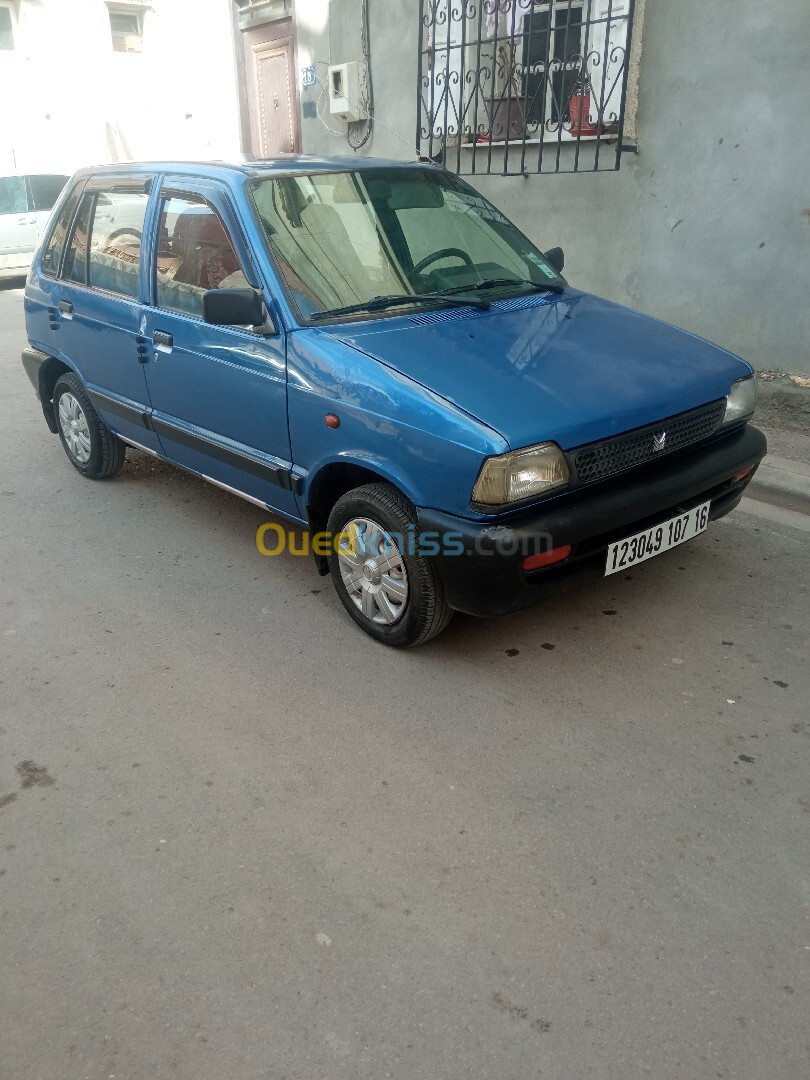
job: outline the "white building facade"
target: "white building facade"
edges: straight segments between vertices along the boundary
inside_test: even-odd
[[[135,0],[108,3],[103,0],[0,0],[0,171],[69,173],[81,165],[150,158],[231,158],[240,151],[240,124],[234,48],[232,8],[228,0]]]

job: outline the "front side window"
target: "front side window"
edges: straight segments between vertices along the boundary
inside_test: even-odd
[[[202,295],[210,289],[247,288],[249,284],[222,221],[210,205],[201,199],[190,196],[186,198],[169,198],[164,200],[161,210],[159,230],[160,242],[156,267],[156,296],[158,307],[202,318]]]
[[[0,6],[0,51],[6,50],[10,51],[15,49],[14,38],[14,31],[11,10],[5,6]]]
[[[51,211],[69,178],[64,175],[32,175],[28,177],[30,183],[34,211]]]
[[[376,169],[365,171],[315,174],[251,181],[252,194],[267,243],[304,318],[341,307],[364,303],[381,296],[463,291],[479,286],[516,292],[531,286],[557,286],[563,282],[536,248],[496,208],[457,177],[440,170],[404,168]]]
[[[24,176],[0,176],[0,214],[28,213],[28,200]],[[0,7],[0,11],[5,10]]]

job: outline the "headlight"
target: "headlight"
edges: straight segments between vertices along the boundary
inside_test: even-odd
[[[566,460],[559,447],[552,443],[543,443],[526,449],[487,459],[483,465],[472,493],[472,501],[479,504],[496,506],[520,501],[541,493],[545,493],[568,482],[569,476]]]
[[[727,396],[723,426],[749,418],[754,413],[757,397],[757,390],[756,379],[753,375],[732,383],[730,392]]]

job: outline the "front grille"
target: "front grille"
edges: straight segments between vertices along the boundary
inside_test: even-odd
[[[604,479],[708,438],[716,430],[724,415],[725,398],[708,405],[670,418],[653,425],[600,442],[584,446],[571,453],[575,473],[580,484]],[[665,438],[663,447],[657,448],[663,434]]]

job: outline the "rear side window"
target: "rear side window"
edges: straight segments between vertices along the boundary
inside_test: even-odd
[[[42,263],[42,270],[45,274],[54,276],[58,274],[71,222],[77,205],[79,188],[75,188],[66,201],[53,227],[43,254]]]
[[[87,193],[83,196],[75,222],[62,273],[64,279],[137,300],[139,294],[139,277],[142,235],[148,200],[147,193],[110,190],[105,192]]]
[[[139,273],[144,222],[149,197],[146,193],[125,192],[113,190],[96,195],[92,224],[89,259],[89,284],[93,287],[136,299],[139,295]]]
[[[167,198],[162,204],[159,233],[161,240],[157,258],[156,295],[158,307],[202,318],[202,295],[209,289],[245,288],[249,285],[224,226],[212,207],[203,201],[190,198]]]
[[[12,214],[16,213],[23,214],[28,212],[28,200],[24,176],[0,176],[0,214]]]
[[[33,203],[33,210],[38,211],[50,211],[57,201],[64,187],[68,180],[68,176],[58,175],[30,175],[29,180]]]

